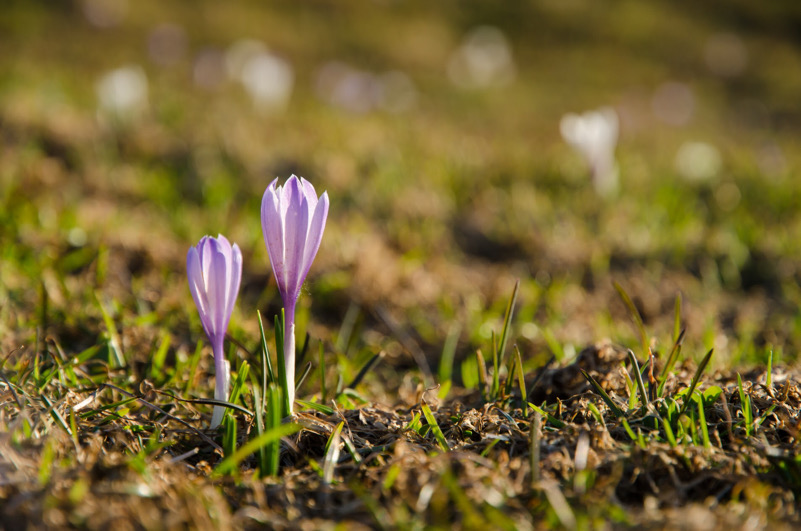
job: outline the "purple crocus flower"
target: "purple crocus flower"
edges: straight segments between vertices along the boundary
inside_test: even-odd
[[[318,198],[312,183],[293,175],[283,186],[276,186],[278,179],[274,180],[264,192],[261,209],[261,218],[263,233],[270,261],[284,306],[285,314],[284,353],[290,414],[293,406],[295,386],[295,307],[304,281],[319,248],[326,223],[329,206],[327,191]]]
[[[223,235],[216,237],[204,236],[196,247],[191,247],[187,254],[187,273],[191,292],[199,313],[204,330],[212,345],[214,357],[216,379],[215,400],[227,400],[230,374],[223,348],[224,338],[238,293],[242,274],[242,258],[240,249],[235,243],[233,247]],[[214,406],[211,428],[216,428],[222,420],[224,407]]]

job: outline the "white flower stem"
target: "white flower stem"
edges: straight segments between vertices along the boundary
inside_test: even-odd
[[[293,413],[295,394],[295,335],[294,310],[285,314],[284,347],[285,372],[286,376],[286,389],[288,400],[288,413],[291,417]]]

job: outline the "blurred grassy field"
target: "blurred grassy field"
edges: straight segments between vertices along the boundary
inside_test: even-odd
[[[260,198],[272,178],[300,174],[330,194],[331,206],[325,237],[300,301],[299,328],[307,331],[347,382],[372,355],[384,350],[385,358],[363,383],[362,395],[384,404],[413,404],[422,389],[433,385],[446,337],[457,332],[455,384],[461,385],[460,364],[500,331],[506,303],[517,278],[521,283],[513,334],[528,367],[535,368],[552,352],[566,364],[584,347],[606,338],[637,350],[640,338],[612,284],[620,283],[640,310],[654,350],[663,355],[672,347],[675,298],[680,293],[687,334],[684,355],[695,360],[714,347],[714,369],[763,365],[773,350],[775,363],[795,365],[801,341],[801,187],[797,181],[801,143],[801,9],[793,2],[587,1],[443,2],[199,2],[102,0],[33,2],[11,0],[0,13],[0,357],[9,362],[57,347],[69,357],[115,338],[132,370],[116,382],[134,391],[159,345],[166,345],[167,366],[184,365],[204,336],[185,280],[185,252],[204,235],[222,233],[241,246],[244,257],[242,289],[229,333],[248,347],[258,344],[257,309],[270,316],[281,308],[258,223]],[[611,105],[621,118],[618,159],[622,186],[617,198],[598,198],[583,161],[558,135],[561,116]],[[287,99],[258,104],[237,76],[243,38],[260,42],[292,72]],[[466,79],[457,64],[466,39],[481,27],[492,27],[504,61]],[[102,108],[99,84],[106,74],[123,67],[134,73],[134,105],[126,110]],[[186,385],[178,376],[156,383],[211,396],[211,355],[200,359],[201,384]],[[687,142],[703,142],[720,157],[707,172],[703,160],[678,156]],[[301,394],[317,393],[320,383],[310,380]]]

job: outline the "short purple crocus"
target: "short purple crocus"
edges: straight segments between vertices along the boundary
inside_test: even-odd
[[[312,183],[292,175],[283,186],[277,186],[277,178],[270,184],[264,193],[261,209],[261,218],[263,233],[270,261],[284,306],[285,316],[284,353],[286,368],[286,386],[291,415],[293,406],[295,389],[295,308],[304,281],[319,248],[326,223],[329,206],[327,191],[318,198]]]
[[[204,236],[196,247],[191,247],[187,254],[187,272],[191,293],[198,309],[203,328],[211,343],[214,356],[216,381],[215,392],[215,400],[228,400],[228,392],[230,373],[223,349],[225,335],[238,293],[242,274],[242,257],[240,249],[235,243],[233,247],[223,235],[216,237]],[[210,428],[216,428],[221,423],[225,408],[215,405]]]

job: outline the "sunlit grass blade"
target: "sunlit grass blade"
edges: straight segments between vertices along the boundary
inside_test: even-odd
[[[341,420],[327,441],[325,449],[325,456],[323,466],[323,482],[330,485],[332,483],[335,467],[339,459],[340,450],[341,434],[344,424]]]
[[[162,330],[161,335],[161,342],[157,350],[152,357],[149,374],[150,379],[155,382],[163,380],[163,367],[166,359],[170,344],[171,336],[166,330]]]
[[[671,447],[677,447],[677,442],[672,428],[670,422],[667,418],[662,418],[662,423],[665,434],[668,441]]]
[[[498,359],[498,365],[501,366],[505,363],[505,353],[510,331],[511,323],[514,314],[514,310],[520,286],[520,280],[518,279],[515,283],[514,289],[506,308],[500,341],[498,345],[497,355]]]
[[[109,346],[113,359],[108,360],[111,366],[116,368],[125,367],[125,362],[121,345],[121,341],[114,321],[110,313],[101,300],[101,296],[99,292],[95,292],[95,297],[100,308],[104,323],[107,329]]]
[[[312,368],[312,362],[307,362],[303,370],[296,379],[295,386],[297,391],[301,386],[310,372]]]
[[[601,386],[592,376],[582,369],[581,372],[584,377],[591,385],[595,391],[604,401],[613,413],[615,417],[620,417],[624,416],[623,411],[618,407]]]
[[[640,396],[642,414],[645,414],[649,404],[648,396],[644,384],[641,371],[635,355],[631,349],[628,349],[627,353],[633,369],[634,377]]]
[[[674,332],[673,336],[674,344],[680,342],[680,336],[682,336],[684,332],[681,325],[681,317],[682,301],[681,292],[677,293],[674,305]]]
[[[514,383],[517,378],[517,364],[516,359],[514,356],[510,358],[507,369],[507,375],[503,386],[503,390],[501,398],[506,398],[511,394],[512,388]]]
[[[253,386],[254,412],[254,417],[256,425],[257,436],[262,435],[265,431],[264,421],[265,407],[265,403],[264,394],[255,383]],[[268,475],[269,466],[267,449],[264,445],[258,448],[258,475],[261,477]]]
[[[438,444],[443,451],[449,451],[450,449],[446,439],[437,422],[430,408],[427,404],[422,404],[422,411]]]
[[[630,425],[627,420],[628,419],[623,418],[622,420],[621,418],[621,424],[624,428],[626,432],[632,440],[632,441],[636,442],[638,438],[630,426]]]
[[[684,395],[682,407],[680,411],[680,415],[683,414],[690,402],[692,395],[696,388],[704,371],[709,363],[715,349],[710,349],[699,364],[691,382],[691,384],[686,394]]]
[[[336,410],[326,405],[304,400],[296,399],[296,404],[305,409],[312,409],[328,415],[335,414]]]
[[[281,438],[295,433],[301,429],[299,425],[291,423],[287,423],[267,430],[262,434],[250,440],[245,444],[238,448],[234,454],[224,459],[213,471],[213,476],[221,476],[230,473],[236,469],[243,460],[258,450],[261,446],[280,441]]]
[[[742,383],[742,379],[739,373],[737,373],[737,381],[738,391],[740,399],[744,422],[746,437],[750,437],[753,423],[752,411],[750,397],[744,391]]]
[[[267,433],[278,430],[282,427],[282,408],[284,404],[282,387],[277,384],[271,384],[266,391],[267,399],[267,409],[265,413],[265,429],[264,434],[259,434],[260,438]],[[270,440],[259,446],[265,448],[267,466],[262,475],[273,476],[277,476],[279,469],[280,447],[280,438]]]
[[[529,408],[536,412],[550,424],[554,427],[560,429],[565,428],[566,424],[543,409],[529,402],[527,404]]]
[[[694,394],[694,396],[698,410],[698,423],[700,427],[702,438],[704,448],[708,450],[711,446],[708,427],[706,419],[705,409],[703,397],[700,393]]]
[[[681,351],[681,345],[687,329],[682,329],[677,335],[669,355],[664,365],[659,381],[657,392],[657,397],[663,397],[664,387],[668,377],[679,358]]]
[[[441,387],[437,397],[442,400],[445,399],[452,385],[452,380],[454,360],[460,334],[462,329],[460,323],[453,323],[446,338],[444,343],[438,371],[438,376]]]
[[[517,372],[518,380],[518,385],[521,396],[521,406],[524,413],[524,417],[528,417],[527,398],[527,391],[525,383],[525,374],[521,354],[519,349],[516,344],[514,349],[516,362],[518,368]]]
[[[223,438],[222,443],[224,455],[227,457],[234,455],[236,450],[237,430],[237,425],[236,418],[231,415],[226,415],[223,422]]]
[[[257,315],[259,326],[262,351],[262,368],[263,372],[262,379],[262,389],[266,389],[268,383],[276,383],[276,378],[273,370],[266,338],[262,317],[260,311],[257,309]]]
[[[635,304],[621,285],[617,282],[613,282],[614,286],[627,308],[639,332],[640,336],[643,354],[647,353],[648,349],[648,338],[641,315]]]

